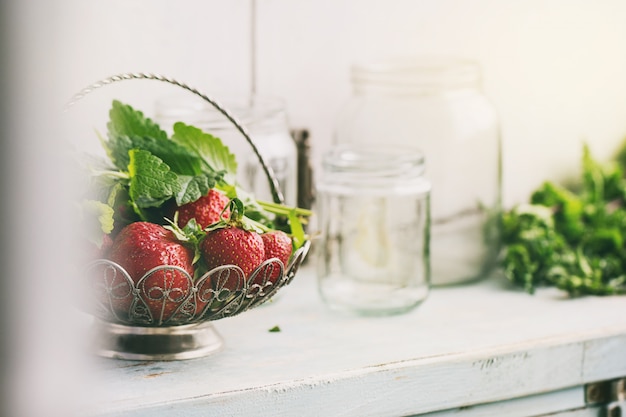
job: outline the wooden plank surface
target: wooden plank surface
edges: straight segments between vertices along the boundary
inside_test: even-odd
[[[573,388],[545,393],[509,400],[464,407],[432,413],[422,414],[423,417],[530,417],[561,412],[566,408],[579,410],[585,408],[584,397],[584,389],[581,385]]]
[[[318,296],[313,268],[308,265],[272,304],[214,323],[225,340],[224,350],[214,355],[200,359],[166,362],[140,362],[97,359],[97,374],[89,401],[85,401],[84,415],[161,416],[239,415],[306,416],[310,415],[373,416],[413,415],[529,396],[582,385],[587,382],[626,375],[626,297],[568,299],[559,291],[546,289],[533,296],[510,288],[503,278],[495,277],[471,285],[434,289],[425,303],[413,312],[393,317],[368,318],[343,315],[327,310]],[[277,325],[282,331],[274,333],[267,331]]]

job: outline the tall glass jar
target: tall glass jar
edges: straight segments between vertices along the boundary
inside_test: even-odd
[[[272,97],[225,94],[219,102],[245,126],[259,151],[267,163],[273,170],[286,203],[293,206],[297,205],[297,150],[296,145],[290,133],[284,103],[280,99]],[[258,199],[273,201],[268,181],[257,158],[240,133],[225,117],[206,102],[187,95],[171,95],[157,100],[155,120],[165,128],[169,128],[178,121],[192,125],[220,138],[236,155],[238,163],[238,181],[245,190],[252,191]]]
[[[370,144],[385,144],[390,147],[411,146],[422,151],[428,162],[425,177],[432,183],[431,208],[431,252],[432,284],[437,285],[460,283],[484,277],[495,265],[499,241],[498,219],[501,206],[501,163],[499,125],[495,109],[481,90],[481,68],[475,63],[467,60],[434,58],[388,60],[353,66],[352,71],[353,95],[339,119],[335,132],[335,143]]]
[[[430,184],[423,178],[424,164],[422,154],[403,147],[359,146],[339,146],[331,150],[324,156],[322,173],[317,185],[317,211],[321,235],[317,245],[318,263],[317,267],[319,290],[323,299],[331,308],[365,315],[387,315],[407,312],[419,305],[429,293],[429,200]]]

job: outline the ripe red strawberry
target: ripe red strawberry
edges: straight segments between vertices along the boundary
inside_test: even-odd
[[[286,268],[292,252],[292,242],[290,237],[284,232],[277,230],[262,234],[261,237],[264,243],[265,255],[265,260],[273,258],[277,258],[282,262],[284,267]],[[269,278],[273,283],[280,277],[279,270],[275,269]]]
[[[240,267],[247,277],[262,263],[265,257],[264,247],[262,239],[257,232],[249,231],[232,225],[223,228],[219,228],[209,232],[201,243],[201,253],[209,269],[212,269],[218,266],[232,264]]]
[[[194,269],[192,263],[195,252],[177,240],[174,233],[157,224],[145,222],[136,222],[128,225],[121,230],[114,240],[111,249],[109,259],[117,263],[125,269],[136,284],[150,269],[162,265],[169,265],[181,267],[193,277]],[[191,284],[182,272],[161,271],[150,276],[140,288],[141,295],[156,322],[165,321],[170,317],[191,292]],[[127,295],[129,290],[122,279],[118,278],[113,284],[114,294],[121,298],[114,301],[114,308],[123,315],[128,312],[132,299],[132,294]]]
[[[178,222],[178,226],[182,228],[194,217],[200,227],[204,228],[220,220],[220,215],[224,209],[230,202],[229,198],[215,189],[210,189],[207,195],[201,197],[196,201],[182,205],[177,209],[179,213]],[[227,219],[230,215],[230,210],[227,208],[224,212],[223,217]]]

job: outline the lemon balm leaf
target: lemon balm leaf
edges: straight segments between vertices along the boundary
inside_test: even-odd
[[[180,190],[175,196],[177,205],[180,206],[197,200],[201,197],[205,195],[215,186],[217,181],[220,177],[219,175],[203,174],[202,175],[192,176],[178,176],[178,181],[180,185]]]
[[[105,145],[115,165],[121,169],[125,169],[129,162],[129,151],[133,149],[138,149],[145,150],[158,157],[165,163],[176,173],[183,175],[198,175],[203,173],[201,158],[190,150],[168,139],[164,140],[154,139],[156,138],[135,136],[131,137],[125,136],[121,136],[113,140],[109,140]]]
[[[225,181],[230,184],[235,184],[236,180],[237,164],[235,156],[230,150],[219,138],[207,133],[196,127],[187,125],[181,122],[176,122],[173,127],[174,133],[171,140],[193,151],[207,164],[209,170],[216,173],[223,172]]]
[[[178,176],[159,158],[144,150],[132,149],[129,153],[130,161],[128,166],[128,170],[130,179],[129,191],[129,195],[134,204],[139,208],[156,207],[173,197],[181,190],[181,186],[178,180]]]
[[[146,150],[158,157],[169,166],[172,171],[182,175],[198,175],[202,173],[202,159],[191,150],[170,140],[165,132],[154,122],[135,109],[118,101],[114,101],[109,114],[110,119],[107,125],[108,133],[108,140],[100,139],[113,164],[120,169],[125,170],[129,162],[129,150],[134,149]]]
[[[98,229],[105,234],[109,234],[113,230],[114,224],[114,220],[113,218],[114,212],[113,208],[106,204],[96,200],[84,200],[82,203],[82,209],[86,217],[93,217],[97,219],[98,223]]]
[[[137,136],[138,137],[149,137],[161,140],[167,139],[167,133],[160,128],[156,123],[149,118],[145,117],[142,112],[122,103],[118,100],[114,100],[109,113],[109,121],[107,125],[109,139],[113,139],[124,136],[129,137]]]

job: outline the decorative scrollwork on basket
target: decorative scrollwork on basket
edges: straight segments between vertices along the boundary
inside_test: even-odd
[[[183,269],[175,266],[162,265],[148,271],[135,283],[127,271],[117,263],[104,259],[97,260],[89,264],[85,272],[89,284],[86,289],[89,302],[86,304],[93,315],[108,322],[137,326],[154,327],[175,326],[215,320],[233,316],[260,305],[273,297],[278,290],[291,282],[309,249],[310,241],[294,253],[287,268],[276,257],[265,261],[246,278],[239,266],[227,265],[215,268],[196,280]]]

